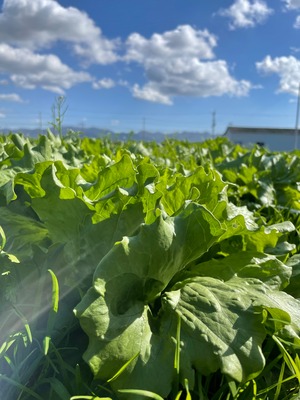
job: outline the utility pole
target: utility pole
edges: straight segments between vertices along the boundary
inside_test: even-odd
[[[212,114],[212,118],[211,131],[212,135],[215,135],[216,119],[216,111],[213,111]]]
[[[298,133],[299,129],[298,124],[299,126],[299,120],[300,102],[300,83],[299,85],[298,92],[297,109],[296,116],[295,133],[295,149],[298,149]]]

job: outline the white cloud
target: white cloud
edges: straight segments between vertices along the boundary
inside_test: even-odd
[[[299,53],[300,52],[300,48],[298,47],[291,46],[290,48],[291,52],[295,53]]]
[[[120,86],[127,87],[129,86],[129,83],[125,80],[120,79],[117,81],[112,80],[114,79],[108,78],[104,78],[97,81],[95,81],[92,83],[92,87],[97,90],[98,89],[110,89],[116,86]]]
[[[196,30],[189,25],[183,25],[177,27],[175,30],[166,32],[162,34],[153,33],[151,39],[147,39],[137,33],[134,33],[129,36],[126,43],[127,47],[127,53],[124,60],[143,62],[148,58],[151,59],[171,58],[180,57],[183,53],[187,56],[192,57],[199,57],[203,59],[210,59],[214,57],[213,49],[217,43],[217,38],[206,30]]]
[[[0,112],[0,118],[4,118],[7,116],[2,112]]]
[[[55,0],[4,0],[0,20],[0,73],[6,74],[15,85],[29,89],[40,87],[62,95],[66,90],[78,83],[92,81],[91,76],[85,72],[77,72],[62,62],[55,54],[38,54],[38,50],[50,48],[56,41],[63,41],[71,43],[74,52],[81,57],[86,63],[93,62],[104,64],[115,62],[117,58],[115,52],[116,42],[110,41],[103,37],[101,31],[86,14],[73,7],[64,8]]]
[[[109,89],[115,87],[116,85],[115,81],[110,78],[103,78],[103,79],[93,82],[92,86],[93,86],[94,89]]]
[[[279,87],[278,92],[283,92],[292,94],[297,96],[299,87],[300,77],[300,60],[293,56],[285,57],[277,57],[273,59],[268,54],[261,62],[257,62],[256,66],[259,72],[269,75],[274,74],[278,75],[279,79]]]
[[[18,86],[29,89],[34,89],[38,87],[55,92],[59,94],[63,94],[65,90],[70,88],[76,84],[93,80],[87,72],[77,72],[73,70],[66,65],[62,63],[58,57],[54,55],[46,55],[36,54],[28,49],[21,49],[12,47],[6,44],[0,44],[0,73],[5,74],[9,74],[11,81]]]
[[[273,10],[267,6],[265,2],[261,0],[236,0],[229,8],[225,9],[221,9],[218,13],[219,15],[230,18],[231,21],[229,25],[231,29],[244,28],[254,27],[255,26],[262,23],[272,14]]]
[[[120,43],[118,39],[110,40],[104,37],[100,29],[87,14],[74,7],[64,7],[55,0],[4,0],[0,20],[0,72],[16,85],[28,89],[41,88],[61,94],[76,84],[91,81],[94,89],[109,89],[115,86],[129,86],[128,82],[105,78],[97,81],[85,72],[75,71],[64,63],[55,55],[41,53],[41,50],[46,50],[58,42],[67,42],[85,65],[92,63],[107,64],[122,60],[128,63],[137,61],[144,69],[147,81],[144,85],[135,84],[131,89],[134,96],[146,100],[171,104],[173,96],[218,96],[226,94],[239,96],[246,95],[252,86],[248,81],[239,81],[232,77],[226,62],[222,60],[215,60],[214,49],[217,45],[217,38],[207,30],[198,30],[188,25],[180,26],[173,30],[159,34],[154,34],[148,39],[137,33],[130,35],[125,43],[126,53],[124,58],[117,54]]]
[[[285,4],[287,9],[292,10],[300,9],[300,0],[283,0],[283,1]]]
[[[132,89],[133,96],[137,98],[153,102],[162,103],[162,104],[171,105],[172,101],[169,95],[165,95],[161,93],[161,88],[157,85],[152,82],[145,85],[141,88],[138,84],[135,84]]]
[[[225,95],[240,96],[247,95],[251,87],[250,81],[237,81],[230,75],[226,60],[212,60],[214,56],[213,49],[217,43],[216,37],[207,31],[196,30],[188,24],[162,34],[154,34],[149,40],[137,33],[130,35],[126,43],[127,49],[125,60],[138,62],[143,66],[148,82],[143,86],[136,84],[132,87],[132,92],[135,97],[150,101],[171,105],[173,96],[193,96],[204,97]]]
[[[288,10],[300,10],[300,0],[282,0],[285,4],[285,9]],[[299,29],[300,29],[300,15],[298,15],[294,23],[294,28]]]
[[[9,94],[0,94],[0,101],[4,101],[17,102],[23,102],[22,98],[17,94],[13,93]]]
[[[294,26],[296,29],[300,29],[300,15],[298,16],[297,17],[295,21]]]
[[[115,52],[118,45],[118,40],[110,40],[104,37],[100,29],[87,14],[73,7],[63,7],[55,0],[4,0],[2,11],[0,15],[0,41],[20,47],[26,47],[32,50],[50,47],[54,43],[58,41],[63,41],[70,42],[73,46],[74,52],[81,57],[88,63],[92,63],[107,64],[115,62],[118,58]]]

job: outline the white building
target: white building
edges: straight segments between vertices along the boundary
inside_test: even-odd
[[[278,128],[250,127],[228,126],[225,134],[233,143],[240,144],[244,146],[252,146],[255,144],[265,147],[269,150],[274,151],[293,151],[296,147],[300,150],[300,131],[298,132],[294,129]]]

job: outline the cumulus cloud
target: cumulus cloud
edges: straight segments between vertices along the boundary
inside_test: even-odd
[[[115,87],[116,85],[115,81],[110,78],[103,78],[103,79],[93,82],[93,85],[92,85],[94,89],[109,89]]]
[[[265,2],[261,0],[236,0],[229,8],[225,9],[221,9],[218,13],[219,15],[230,18],[231,21],[229,25],[231,29],[246,28],[253,27],[264,22],[273,12],[273,10],[267,6]]]
[[[135,97],[146,100],[171,105],[173,96],[195,96],[202,97],[227,95],[240,96],[247,95],[251,87],[250,81],[237,81],[231,76],[226,62],[222,60],[214,60],[215,56],[213,50],[217,43],[216,37],[207,31],[197,30],[188,25],[178,26],[175,30],[160,34],[156,33],[149,40],[137,33],[130,35],[126,43],[127,49],[125,60],[130,61],[135,61],[143,66],[148,82],[143,86],[136,84],[132,87],[132,92]]]
[[[37,87],[42,87],[43,89],[52,91],[59,94],[63,94],[65,90],[70,88],[74,85],[79,83],[88,82],[92,80],[91,76],[85,72],[76,72],[66,65],[62,63],[58,57],[54,55],[45,55],[37,54],[28,49],[15,48],[6,44],[0,44],[0,73],[9,74],[11,81],[18,86],[29,89],[34,89]]]
[[[300,29],[300,16],[297,16],[297,17],[294,24],[294,28],[299,29]]]
[[[125,80],[120,79],[116,81],[110,78],[104,78],[97,81],[95,81],[92,83],[92,87],[97,90],[98,89],[110,89],[117,86],[123,86],[128,87],[129,85],[129,83]]]
[[[292,94],[297,96],[299,87],[300,77],[300,60],[293,56],[285,57],[279,57],[273,58],[268,55],[261,62],[257,62],[256,66],[259,72],[269,75],[274,74],[278,75],[279,79],[279,85],[278,92],[283,92]]]
[[[79,83],[92,81],[91,76],[85,72],[77,72],[62,62],[55,54],[39,54],[41,49],[48,49],[59,41],[69,43],[75,54],[79,56],[81,61],[86,64],[92,63],[107,64],[115,62],[118,58],[116,51],[118,44],[118,40],[109,40],[103,36],[100,29],[87,14],[73,7],[63,7],[55,0],[4,0],[0,17],[0,73],[8,75],[10,80],[18,86],[29,89],[40,87],[62,95],[66,90]]]
[[[137,84],[134,85],[132,89],[132,93],[134,97],[144,100],[170,105],[172,104],[172,101],[169,95],[165,95],[162,93],[162,88],[161,88],[153,82],[150,82],[142,87],[142,88]]]
[[[23,102],[22,98],[17,94],[13,93],[9,94],[0,94],[0,101],[4,101],[17,102]]]
[[[283,1],[285,4],[287,9],[291,10],[295,10],[300,9],[300,0],[283,0]]]
[[[282,0],[285,4],[285,8],[287,11],[292,10],[300,10],[300,0]],[[294,23],[294,28],[299,29],[300,29],[300,15],[298,15]]]
[[[65,64],[55,54],[45,54],[56,42],[65,42],[86,66],[95,63],[106,65],[118,61],[135,62],[141,65],[144,70],[147,81],[144,85],[136,84],[131,87],[132,94],[138,98],[170,105],[174,96],[220,96],[226,94],[236,96],[247,95],[251,87],[250,81],[238,81],[231,74],[225,61],[215,59],[214,49],[217,45],[217,38],[207,30],[198,30],[188,25],[179,26],[175,29],[161,34],[155,33],[148,39],[137,33],[130,34],[125,44],[125,56],[118,55],[120,48],[120,40],[110,40],[103,35],[101,30],[87,14],[74,7],[64,7],[55,0],[4,0],[0,17],[0,72],[17,86],[29,89],[40,87],[61,94],[77,83],[91,82],[94,89],[109,89],[115,86],[129,86],[128,82],[104,78],[97,81],[86,72],[76,71]]]
[[[290,49],[292,53],[299,53],[300,52],[300,48],[298,47],[291,46]]]
[[[0,15],[0,41],[19,47],[25,47],[32,50],[46,48],[58,41],[65,41],[71,43],[74,52],[88,63],[110,64],[116,61],[118,57],[115,51],[118,45],[118,40],[110,40],[104,37],[100,29],[87,14],[73,7],[63,7],[55,0],[4,0],[1,14]]]
[[[127,40],[127,53],[125,57],[126,60],[132,60],[140,62],[144,62],[148,57],[150,60],[171,57],[172,59],[176,57],[181,57],[182,53],[190,57],[198,57],[204,59],[209,59],[214,57],[213,49],[217,44],[217,38],[206,30],[196,30],[189,25],[183,25],[177,27],[175,30],[166,32],[162,34],[153,34],[151,38],[147,39],[138,33],[134,33],[129,36]]]

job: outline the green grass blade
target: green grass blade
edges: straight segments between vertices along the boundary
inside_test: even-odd
[[[274,335],[273,334],[273,339],[274,339],[283,355],[284,360],[291,371],[297,377],[299,384],[300,382],[300,371],[298,367],[291,356],[287,351],[279,339]]]
[[[6,244],[6,236],[2,227],[0,225],[0,238],[2,243],[0,243],[0,253],[3,250]]]
[[[32,343],[32,335],[30,327],[28,322],[26,318],[17,307],[13,305],[14,310],[21,320],[23,324],[26,331],[27,335],[28,338],[30,343]]]
[[[176,345],[174,361],[174,368],[178,377],[179,377],[180,367],[180,343],[181,325],[181,318],[179,314],[178,316],[178,320],[176,334]]]
[[[69,399],[71,396],[69,392],[62,382],[60,381],[56,378],[50,378],[45,381],[48,381],[50,384],[52,389],[56,394],[58,397],[56,398],[63,400]]]
[[[179,400],[181,396],[182,392],[182,389],[181,392],[180,390],[176,396],[175,400]]]
[[[176,344],[174,358],[174,375],[172,387],[172,396],[173,398],[176,394],[176,398],[177,398],[179,390],[180,376],[180,346],[181,326],[181,319],[180,315],[177,315],[178,318],[176,330]]]
[[[67,371],[71,369],[72,374],[73,373],[73,369],[64,361],[59,351],[52,342],[51,344],[51,351],[55,354],[57,361],[55,364],[58,369],[59,369],[61,377],[64,382],[68,382],[69,380]]]
[[[44,400],[43,398],[33,391],[25,386],[6,376],[0,374],[0,381],[3,380],[9,383],[19,389],[20,391],[25,392],[28,394],[33,398],[39,400]]]
[[[47,355],[49,350],[51,337],[49,336],[45,336],[43,340],[44,355]]]
[[[257,395],[258,396],[262,396],[260,395],[264,394],[277,387],[278,383],[278,382],[266,388],[259,391]],[[296,375],[293,375],[281,381],[281,384],[285,383],[291,380],[296,378]]]
[[[257,397],[257,384],[255,380],[253,378],[252,382],[253,388],[253,399],[256,399]]]
[[[3,342],[2,346],[0,348],[0,358],[8,351],[11,346],[15,343],[17,339],[15,338],[13,339],[12,339],[8,341]],[[12,337],[16,337],[14,336],[16,335],[12,336]]]
[[[230,390],[231,394],[234,399],[236,398],[238,392],[236,384],[236,382],[231,379],[228,378],[228,386]]]
[[[281,391],[284,374],[285,368],[286,363],[285,365],[284,361],[281,366],[280,372],[278,380],[278,384],[276,388],[276,391],[274,396],[274,400],[278,400]]]
[[[76,392],[79,392],[81,387],[82,387],[83,381],[82,382],[82,377],[81,373],[80,366],[79,364],[76,364],[75,369],[75,380]]]
[[[184,384],[186,392],[186,400],[192,400],[192,398],[189,390],[188,379],[185,379],[184,382]]]
[[[119,389],[121,390],[117,390],[121,393],[125,393],[137,395],[141,395],[155,400],[164,400],[162,397],[157,394],[146,390],[130,389]]]
[[[139,352],[136,354],[120,368],[114,376],[108,380],[106,381],[109,383],[117,379],[129,365],[131,363],[139,356],[140,352]]]
[[[57,278],[54,272],[50,269],[48,269],[48,271],[51,275],[52,281],[52,306],[49,315],[47,323],[47,333],[43,341],[44,353],[46,355],[48,354],[51,337],[52,332],[54,327],[57,314],[58,310],[59,300],[59,286]]]
[[[59,298],[59,286],[57,278],[54,272],[50,269],[48,269],[48,271],[51,275],[52,281],[52,309],[56,314],[58,310]]]
[[[10,358],[6,355],[5,354],[4,359],[6,362],[10,367],[13,372],[14,369],[14,365],[11,359],[12,358]]]
[[[101,398],[97,396],[73,396],[69,399],[72,400],[112,400],[111,398],[105,397],[106,398],[102,397]]]

